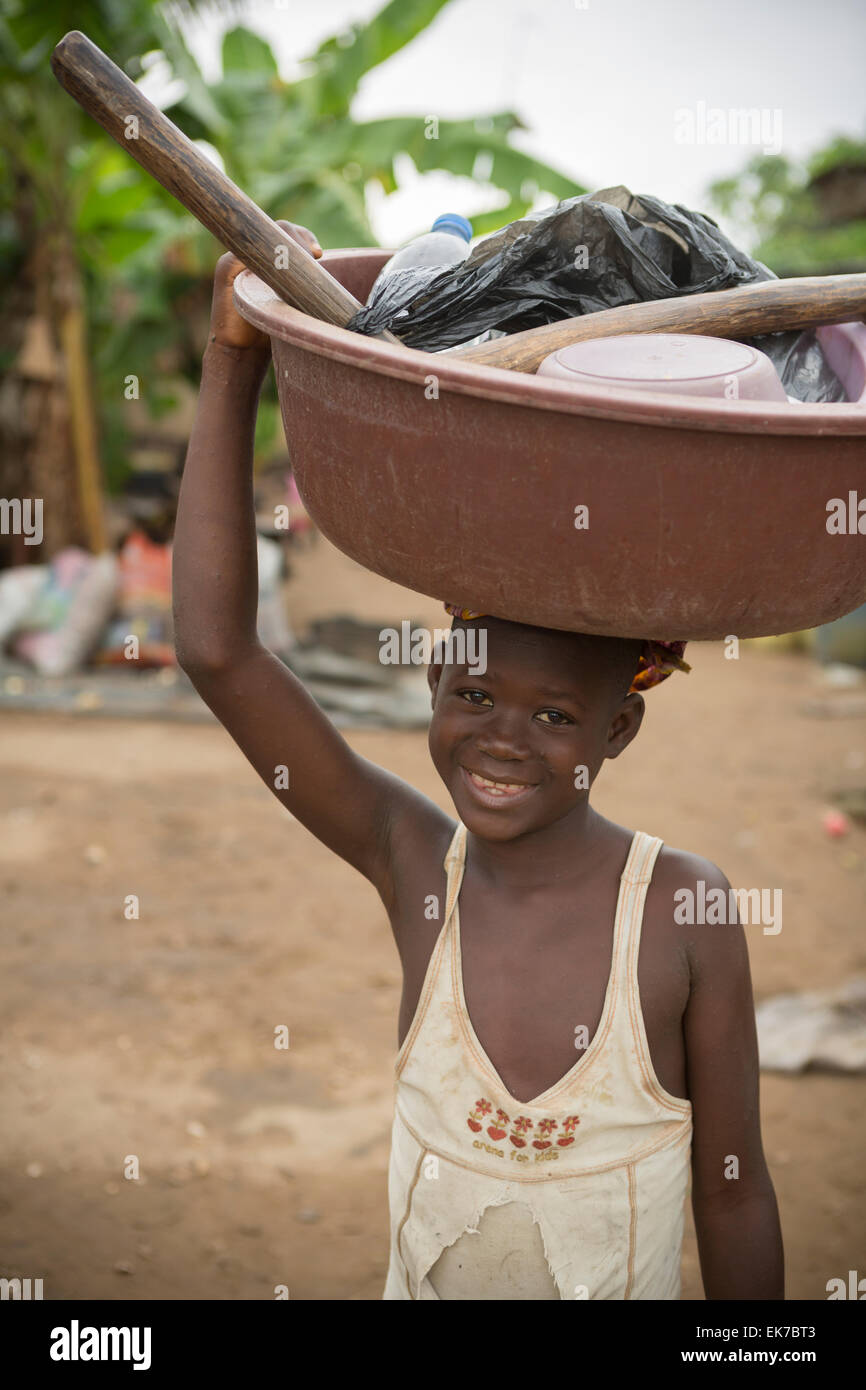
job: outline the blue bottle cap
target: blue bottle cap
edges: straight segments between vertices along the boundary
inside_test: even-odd
[[[467,243],[471,240],[473,233],[471,223],[462,215],[454,213],[448,213],[437,217],[432,226],[432,231],[443,231],[461,236]]]

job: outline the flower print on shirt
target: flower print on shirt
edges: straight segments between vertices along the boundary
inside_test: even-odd
[[[521,1148],[525,1147],[527,1142],[525,1137],[534,1126],[534,1122],[526,1116],[520,1116],[514,1121],[512,1131],[509,1137],[511,1143],[517,1148]]]
[[[490,1102],[483,1098],[475,1102],[475,1106],[474,1110],[470,1111],[470,1116],[466,1123],[473,1132],[477,1133],[481,1131],[483,1117],[491,1112],[493,1107]]]
[[[536,1121],[522,1114],[513,1120],[503,1108],[494,1106],[487,1098],[481,1098],[475,1102],[469,1113],[467,1124],[473,1133],[478,1134],[486,1127],[486,1133],[494,1143],[499,1143],[507,1136],[514,1148],[520,1150],[530,1145],[541,1154],[555,1146],[561,1148],[568,1147],[575,1142],[575,1131],[580,1121],[579,1115],[570,1115],[561,1122],[549,1116]]]
[[[546,1118],[540,1121],[538,1125],[538,1131],[542,1137],[532,1141],[533,1147],[539,1150],[544,1150],[550,1147],[552,1143],[551,1136],[554,1129],[558,1127],[558,1121]]]
[[[496,1112],[496,1119],[488,1127],[487,1132],[491,1139],[498,1141],[504,1138],[506,1134],[506,1127],[510,1122],[508,1114],[500,1108]]]
[[[580,1121],[578,1116],[570,1116],[563,1121],[563,1128],[566,1132],[565,1136],[559,1138],[557,1141],[558,1146],[564,1147],[574,1142],[574,1130]]]

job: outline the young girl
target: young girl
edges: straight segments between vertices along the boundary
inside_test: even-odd
[[[264,781],[308,829],[373,883],[388,912],[404,973],[389,1184],[391,1251],[385,1299],[678,1299],[684,1210],[689,1174],[705,1292],[708,1299],[782,1299],[782,1247],[776,1204],[760,1141],[756,1032],[747,952],[742,926],[677,925],[675,893],[730,887],[714,864],[603,819],[590,805],[589,791],[605,760],[622,754],[641,728],[644,689],[665,671],[652,644],[544,630],[463,613],[454,624],[483,626],[487,644],[485,675],[437,655],[431,666],[430,755],[456,806],[456,822],[420,793],[354,753],[296,679],[256,638],[257,576],[252,466],[257,398],[270,361],[269,340],[235,313],[231,287],[241,263],[225,255],[217,266],[210,338],[180,497],[172,558],[177,660]],[[315,256],[322,252],[309,231],[283,224]]]

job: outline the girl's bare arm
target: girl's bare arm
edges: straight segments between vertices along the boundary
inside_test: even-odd
[[[231,284],[242,265],[227,255],[217,265],[210,341],[204,355],[199,401],[182,480],[173,548],[173,602],[177,658],[200,694],[278,799],[317,837],[371,880],[388,904],[392,894],[393,829],[399,823],[402,835],[409,822],[438,823],[442,814],[421,794],[354,752],[284,664],[259,643],[256,630],[258,583],[253,487],[253,440],[258,398],[270,360],[269,339],[239,317],[232,305]],[[318,246],[303,228],[290,232],[303,244]]]
[[[725,925],[697,925],[690,928],[692,985],[684,1022],[689,1092],[693,1108],[692,1201],[705,1294],[707,1300],[780,1300],[784,1298],[783,1248],[776,1198],[764,1156],[760,1131],[758,1047],[748,953],[743,927],[736,920]],[[707,890],[721,888],[728,903],[730,886],[724,875],[708,861],[699,860]]]

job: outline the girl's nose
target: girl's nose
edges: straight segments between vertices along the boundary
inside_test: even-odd
[[[494,723],[490,723],[476,741],[480,753],[502,761],[523,760],[531,755],[527,736],[521,725],[520,717],[503,714]]]

